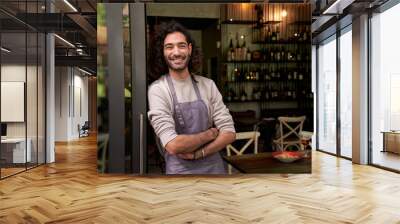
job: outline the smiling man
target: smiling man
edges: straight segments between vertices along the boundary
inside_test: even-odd
[[[162,23],[156,31],[150,62],[153,78],[157,80],[151,84],[148,90],[149,109],[148,116],[156,134],[165,150],[164,155],[166,166],[166,174],[226,174],[226,170],[219,151],[235,140],[235,131],[232,118],[223,102],[222,97],[212,79],[193,74],[201,63],[200,52],[188,31],[178,23],[173,21],[168,23]]]

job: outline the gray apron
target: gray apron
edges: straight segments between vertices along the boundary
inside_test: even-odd
[[[166,75],[169,88],[172,94],[173,98],[174,117],[177,134],[196,134],[209,129],[208,124],[208,108],[201,98],[198,86],[191,76],[190,76],[198,100],[190,102],[178,103],[175,89],[169,74]],[[219,152],[213,154],[208,156],[203,159],[189,160],[182,159],[165,151],[164,156],[166,164],[166,174],[226,174],[226,170],[222,159]]]

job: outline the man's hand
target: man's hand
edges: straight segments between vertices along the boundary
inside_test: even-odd
[[[191,134],[187,135],[185,134],[179,135],[175,138],[166,144],[165,149],[171,154],[176,155],[174,154],[190,153],[194,151],[203,145],[204,145],[216,139],[219,134],[219,130],[215,128],[211,128],[196,134]]]
[[[199,149],[193,152],[189,153],[183,153],[177,154],[178,157],[182,159],[189,160],[193,160],[202,159],[203,157],[202,148],[199,148]]]
[[[191,152],[187,153],[180,153],[175,155],[182,159],[189,160],[194,160],[194,152]]]
[[[209,130],[208,128],[208,133],[206,134],[208,134],[210,139],[213,140],[218,137],[219,132],[217,128],[210,128]]]

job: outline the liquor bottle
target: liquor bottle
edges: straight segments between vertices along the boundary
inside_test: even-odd
[[[301,53],[302,53],[299,49],[295,49],[297,50],[297,61],[301,61],[302,59],[302,57]]]
[[[240,60],[245,61],[247,58],[247,52],[248,48],[247,50],[246,45],[245,36],[244,39],[243,44],[241,48],[242,49],[241,52],[242,53],[241,58]]]
[[[231,80],[232,81],[234,82],[235,81],[237,76],[238,68],[236,68],[232,71]]]
[[[233,44],[233,42],[232,38],[230,38],[230,42],[229,47],[227,54],[227,61],[230,61],[235,60],[231,57],[235,55],[231,53],[233,52],[231,51],[234,51]]]
[[[271,35],[271,41],[274,42],[276,41],[276,36],[277,38],[276,34],[277,35],[274,29]]]
[[[280,36],[280,32],[279,25],[277,25],[276,28],[276,41],[280,41],[281,37]]]
[[[281,61],[281,53],[280,49],[277,49],[276,52],[276,59],[278,62]]]
[[[245,93],[243,86],[240,94],[240,100],[242,101],[246,101],[247,100],[247,96],[246,91]]]
[[[303,29],[303,34],[302,32],[303,37],[302,40],[304,41],[308,41],[308,36],[307,31],[304,27]]]
[[[235,101],[239,101],[239,94],[236,94],[236,91],[233,91],[233,100]],[[236,89],[237,91],[237,88]]]
[[[244,58],[248,61],[251,61],[251,55],[252,55],[250,50],[248,47],[247,49],[246,53],[247,52],[245,56],[247,58]]]
[[[276,74],[276,78],[277,80],[281,80],[281,73],[280,69],[277,69]]]
[[[271,42],[271,38],[272,36],[271,31],[269,25],[267,28],[267,34],[265,38],[265,42]]]
[[[273,68],[269,67],[268,72],[266,69],[268,80],[272,80],[272,75],[271,77],[272,73],[272,69]]]
[[[273,62],[275,57],[274,54],[274,52],[273,48],[270,48],[270,54],[269,61]]]
[[[258,92],[257,94],[258,90],[257,88],[253,88],[252,91],[252,96],[251,94],[252,98],[252,99],[257,100],[258,100]]]
[[[298,75],[298,80],[303,80],[303,75],[301,71],[301,69]]]
[[[292,91],[291,91],[289,86],[287,86],[285,90],[286,94],[286,98],[291,98],[292,96]]]
[[[255,73],[255,80],[258,81],[259,79],[260,74],[260,70],[258,67]]]
[[[291,61],[293,57],[291,52],[290,49],[288,49],[287,54],[287,61]]]
[[[264,91],[264,97],[266,100],[270,99],[270,90],[268,85],[268,89],[267,87]]]
[[[271,80],[275,80],[275,73],[274,68],[270,68],[270,74]]]
[[[247,68],[244,74],[245,81],[251,80],[251,73],[248,68]]]
[[[298,41],[301,42],[303,41],[303,33],[302,28],[303,27],[299,26],[298,37]]]
[[[306,61],[310,61],[310,54],[309,50],[306,50],[305,53],[305,59]]]
[[[236,42],[237,40],[236,44],[235,53],[234,59],[235,57],[235,61],[239,61],[240,59],[240,50],[239,39],[239,35],[240,34],[236,33]]]
[[[228,103],[230,101],[232,101],[234,92],[232,89],[233,88],[230,88],[227,95],[228,95],[227,98]]]

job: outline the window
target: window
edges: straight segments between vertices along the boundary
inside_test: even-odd
[[[327,42],[320,45],[318,49],[318,113],[318,149],[332,153],[336,153],[336,105],[336,75],[337,77],[336,68],[336,40],[334,35]]]
[[[400,170],[400,156],[392,152],[385,147],[384,142],[389,143],[384,140],[384,132],[390,132],[393,130],[400,130],[400,103],[399,99],[400,93],[400,64],[398,61],[398,54],[400,51],[400,45],[397,43],[400,38],[400,30],[393,28],[398,26],[398,21],[400,21],[400,4],[399,4],[379,14],[374,15],[371,19],[371,73],[371,112],[370,110],[371,121],[372,161],[373,164],[387,167],[393,169]],[[394,151],[400,148],[398,144],[400,144],[400,132],[391,140],[394,144]]]
[[[344,30],[342,35],[340,37],[340,154],[345,157],[352,158],[352,37],[351,26]]]

